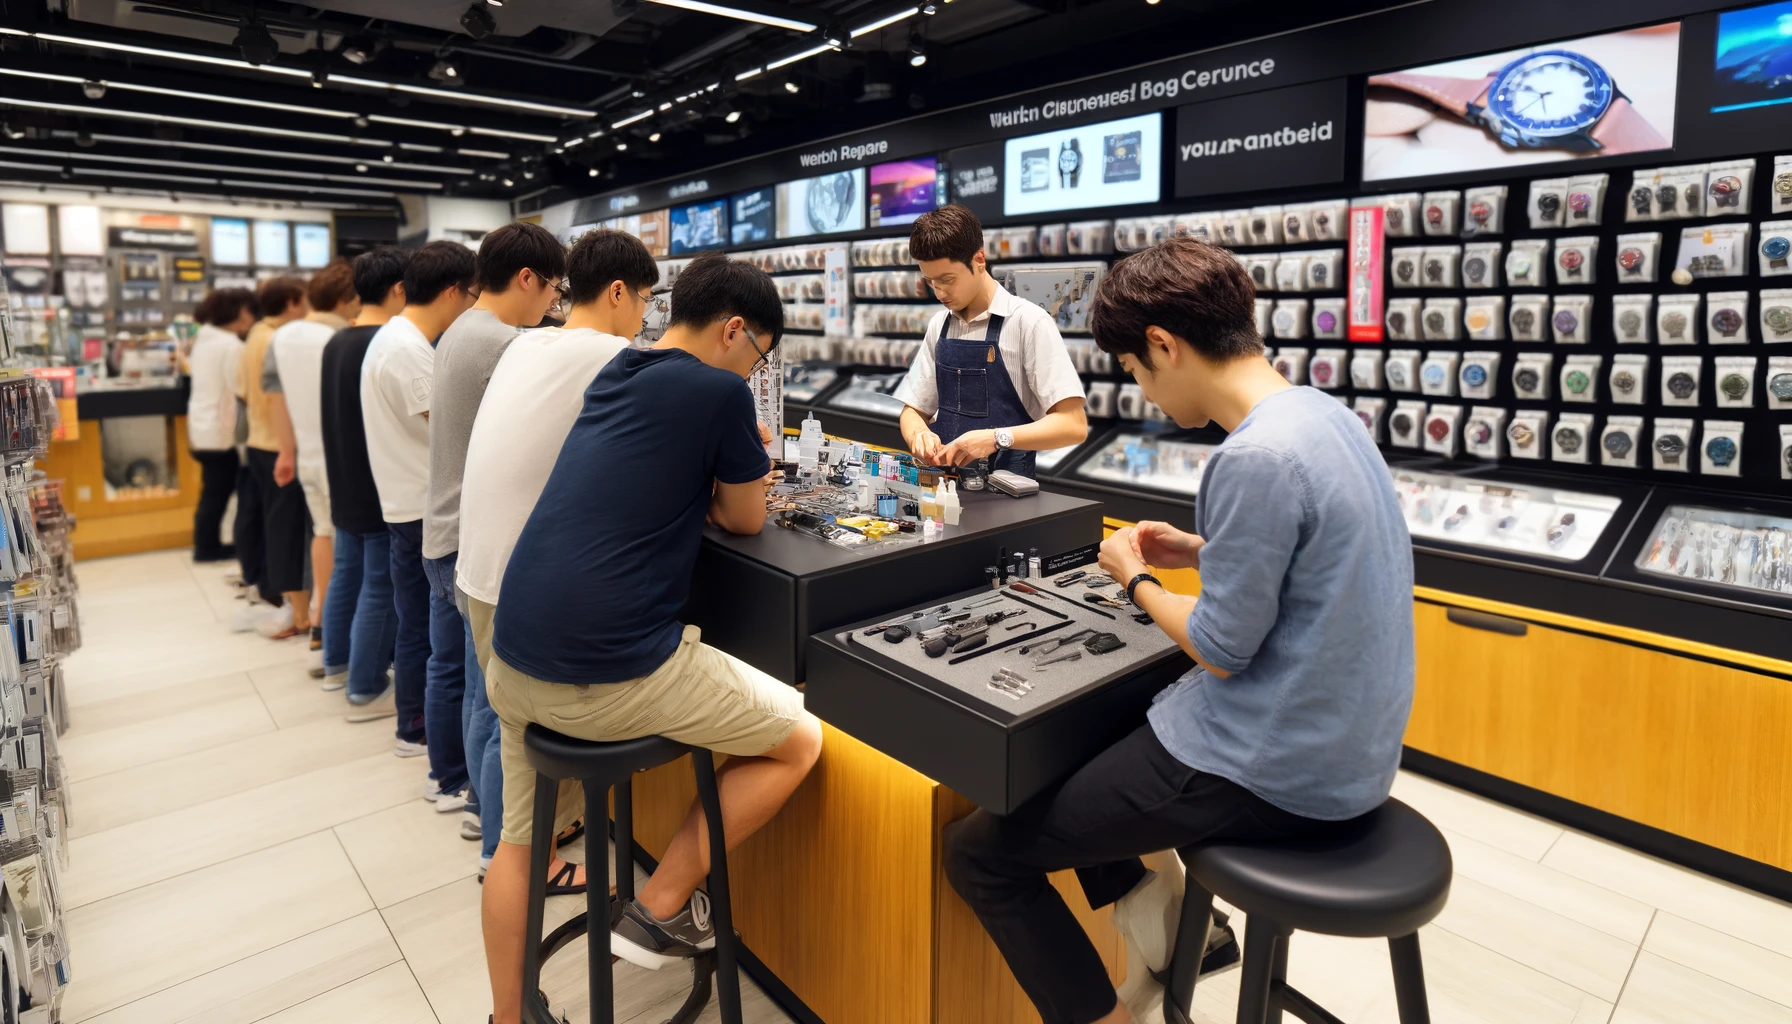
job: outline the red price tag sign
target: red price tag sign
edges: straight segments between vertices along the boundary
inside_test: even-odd
[[[1378,205],[1352,206],[1349,211],[1349,246],[1347,250],[1348,312],[1348,337],[1352,342],[1383,342],[1384,283],[1385,207]]]

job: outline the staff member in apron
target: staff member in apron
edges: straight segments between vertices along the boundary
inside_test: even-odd
[[[923,464],[980,467],[1034,476],[1036,453],[1080,444],[1088,437],[1084,387],[1053,319],[1042,307],[1012,295],[987,272],[981,225],[973,213],[955,204],[919,216],[911,232],[911,254],[945,309],[932,320],[909,372],[894,395],[905,404],[899,423],[907,447]]]

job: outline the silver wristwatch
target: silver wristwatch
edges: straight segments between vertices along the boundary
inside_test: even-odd
[[[999,451],[1006,451],[1012,448],[1013,442],[1013,436],[1010,430],[1003,429],[995,429],[993,432],[996,446]]]

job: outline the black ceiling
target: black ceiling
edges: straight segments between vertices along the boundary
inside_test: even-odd
[[[1388,0],[1289,0],[1273,5],[1220,0],[712,0],[717,5],[791,24],[763,24],[697,9],[705,0],[318,0],[303,4],[213,0],[0,0],[0,183],[39,182],[196,195],[281,199],[333,205],[390,205],[398,193],[557,198],[647,180],[889,120],[1386,6]],[[883,20],[890,25],[852,38],[851,32]]]

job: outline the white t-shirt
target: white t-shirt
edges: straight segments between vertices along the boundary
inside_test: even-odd
[[[347,321],[328,312],[319,312],[276,328],[270,343],[268,358],[278,374],[278,388],[284,395],[295,436],[297,469],[321,479],[324,474],[321,397],[322,356],[324,347],[337,330],[348,326]]]
[[[479,408],[468,445],[461,493],[456,584],[469,597],[494,605],[513,549],[548,479],[567,436],[583,407],[585,392],[603,367],[630,344],[627,340],[590,329],[544,328],[522,332],[510,345],[494,369]]]
[[[967,322],[948,310],[941,310],[930,322],[924,339],[906,376],[894,393],[895,398],[933,420],[939,405],[934,352],[942,331],[951,339],[985,340],[991,313],[1006,318],[998,345],[1005,368],[1024,407],[1034,421],[1044,416],[1053,405],[1067,398],[1085,397],[1083,383],[1051,315],[1035,303],[1016,297],[999,285],[986,312]]]
[[[199,328],[188,361],[191,379],[187,423],[189,446],[197,451],[220,451],[234,448],[238,401],[234,390],[245,342],[230,332],[206,323]]]
[[[416,325],[400,314],[381,327],[370,342],[361,370],[361,402],[370,465],[379,494],[385,522],[404,523],[422,520],[426,498],[429,466],[429,430],[427,421],[433,382],[433,346]]]

